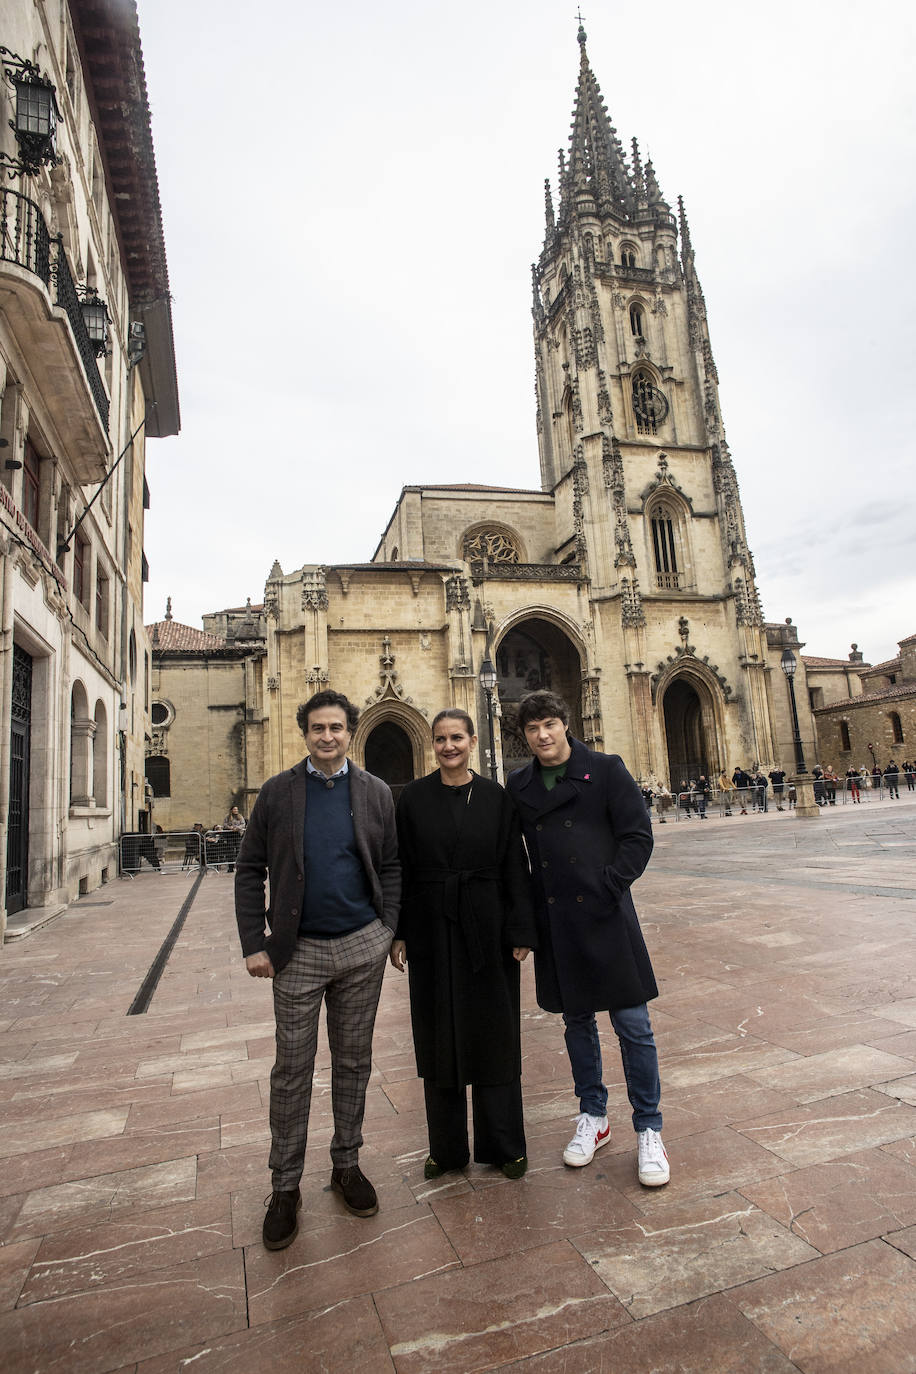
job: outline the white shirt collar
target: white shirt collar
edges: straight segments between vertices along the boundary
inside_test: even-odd
[[[320,770],[316,768],[312,762],[310,755],[306,755],[306,764],[307,772],[316,776],[326,781],[340,777],[346,774],[349,769],[349,761],[346,757],[340,768],[331,775],[327,775]]]

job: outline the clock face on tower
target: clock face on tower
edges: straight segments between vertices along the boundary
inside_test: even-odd
[[[650,378],[643,373],[638,373],[633,377],[632,390],[633,408],[639,432],[654,434],[667,417],[669,408],[667,400],[663,393],[655,387]]]

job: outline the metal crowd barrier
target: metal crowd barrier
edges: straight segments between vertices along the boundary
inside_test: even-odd
[[[202,849],[200,833],[194,831],[186,832],[177,831],[151,834],[135,832],[125,833],[120,837],[119,848],[120,875],[132,878],[143,872],[176,873],[187,870],[198,872],[202,864]]]
[[[234,870],[235,861],[241,844],[242,832],[237,830],[228,830],[215,829],[206,832],[203,837],[203,865],[207,870],[226,871],[230,872]]]

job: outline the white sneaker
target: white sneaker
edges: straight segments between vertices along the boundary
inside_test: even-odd
[[[670,1178],[670,1169],[667,1155],[659,1132],[650,1128],[638,1133],[638,1179],[642,1185],[650,1187],[662,1186],[668,1183]]]
[[[610,1138],[610,1127],[606,1116],[601,1118],[582,1112],[578,1117],[575,1135],[564,1151],[563,1160],[565,1164],[575,1167],[581,1167],[590,1163],[597,1149],[606,1144]]]

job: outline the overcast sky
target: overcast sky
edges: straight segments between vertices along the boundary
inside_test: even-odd
[[[170,272],[183,427],[180,437],[148,444],[147,623],[161,618],[170,594],[175,618],[195,626],[204,612],[260,599],[274,558],[288,573],[305,563],[369,561],[404,484],[466,482],[537,488],[530,266],[543,245],[543,178],[556,185],[557,148],[567,146],[578,68],[576,6],[549,0],[319,4],[309,0],[138,0]],[[636,8],[582,3],[590,60],[622,142],[637,136],[670,203],[684,196],[705,298],[724,414],[767,620],[795,619],[809,654],[844,657],[854,639],[872,663],[896,654],[897,639],[916,632],[912,431],[914,340],[914,6],[897,0],[774,3],[749,8],[718,0],[664,0]]]

